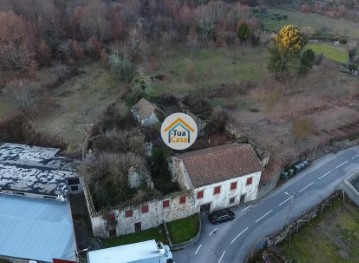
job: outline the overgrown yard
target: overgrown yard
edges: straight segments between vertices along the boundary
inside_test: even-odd
[[[330,209],[321,216],[305,226],[289,240],[284,242],[281,247],[285,255],[286,255],[294,260],[298,263],[310,262],[323,263],[340,262],[353,263],[358,262],[359,254],[359,207],[349,204],[342,205],[342,201],[337,201],[333,208]]]
[[[327,52],[327,57],[331,55],[334,60],[324,57],[319,65],[315,65],[313,69],[304,77],[291,73],[286,80],[280,82],[275,80],[267,68],[269,54],[266,47],[251,48],[243,46],[229,48],[196,50],[192,52],[177,52],[175,56],[164,62],[153,76],[161,74],[166,77],[162,80],[154,79],[153,95],[168,93],[175,93],[179,98],[189,93],[198,94],[203,98],[207,98],[213,107],[224,109],[229,114],[230,120],[238,129],[263,149],[268,150],[271,154],[270,169],[266,170],[262,182],[266,182],[277,174],[281,167],[288,165],[304,156],[306,152],[319,149],[319,145],[324,144],[333,138],[338,138],[357,131],[355,123],[359,121],[359,107],[355,107],[359,93],[357,78],[340,72],[339,65],[335,60],[344,60],[344,54],[341,48],[336,49],[334,53]],[[312,46],[324,50],[331,49],[324,45]]]
[[[167,223],[168,230],[171,238],[172,243],[177,244],[177,243],[181,243],[189,240],[194,237],[198,233],[199,229],[199,219],[198,214],[195,214],[191,216],[186,218],[177,220]]]
[[[81,73],[67,81],[58,87],[50,91],[49,97],[52,99],[52,103],[49,103],[49,108],[44,112],[35,117],[33,121],[38,131],[57,136],[64,139],[68,146],[67,152],[80,151],[80,146],[84,138],[81,128],[88,129],[94,124],[99,121],[100,117],[106,108],[125,92],[125,88],[121,84],[117,84],[108,72],[98,63],[94,63],[79,69]]]
[[[191,92],[200,92],[204,90],[210,90],[217,87],[221,84],[243,81],[256,80],[268,76],[266,68],[268,56],[268,50],[264,47],[256,47],[239,46],[230,48],[218,48],[198,49],[182,51],[178,49],[175,57],[171,59],[165,60],[161,67],[153,75],[163,75],[165,80],[155,80],[152,95],[158,95],[170,92],[176,93]]]
[[[323,56],[327,58],[335,61],[341,63],[348,63],[348,53],[346,49],[342,47],[334,46],[330,44],[324,43],[310,43],[306,45],[306,49],[312,49],[315,53],[316,54],[323,54]]]

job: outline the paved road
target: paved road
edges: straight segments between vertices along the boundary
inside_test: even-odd
[[[218,225],[211,225],[205,217],[202,218],[202,231],[200,239],[194,244],[183,250],[174,253],[174,258],[177,263],[232,263],[236,262],[240,263],[244,262],[250,250],[257,241],[264,237],[279,231],[283,226],[299,216],[312,207],[320,203],[330,196],[343,180],[359,169],[359,146],[355,146],[339,152],[335,154],[329,154],[313,162],[311,166],[301,173],[281,186],[257,203],[246,207],[236,207],[232,209],[236,214],[235,220]]]

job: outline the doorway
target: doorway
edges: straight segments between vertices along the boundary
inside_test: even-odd
[[[245,198],[246,194],[244,194],[240,196],[240,203],[244,203],[245,202]]]
[[[135,232],[137,232],[141,231],[141,222],[137,222],[139,223],[135,223]]]
[[[203,215],[208,214],[210,211],[210,207],[211,203],[207,203],[200,206],[200,214]]]

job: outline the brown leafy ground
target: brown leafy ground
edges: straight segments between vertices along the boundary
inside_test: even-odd
[[[265,173],[264,182],[271,178],[282,167],[296,161],[303,151],[315,149],[318,145],[328,141],[333,138],[342,137],[359,131],[359,97],[359,81],[354,77],[339,72],[337,66],[325,63],[317,68],[306,78],[295,82],[282,83],[266,83],[250,91],[246,97],[236,100],[237,106],[235,110],[228,110],[237,128],[243,131],[262,148],[270,151],[272,160],[271,164],[273,172]],[[227,102],[232,103],[230,98]]]
[[[49,91],[51,100],[46,110],[33,117],[33,122],[38,131],[46,133],[63,138],[68,147],[67,152],[79,152],[84,136],[80,126],[89,131],[90,128],[99,121],[103,113],[107,107],[118,99],[126,90],[122,85],[116,84],[110,74],[97,63],[94,63],[90,65],[81,67],[79,70],[81,73],[64,82],[63,84]]]

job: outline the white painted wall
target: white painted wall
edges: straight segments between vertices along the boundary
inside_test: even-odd
[[[209,185],[195,189],[196,197],[195,211],[198,212],[200,211],[200,206],[207,203],[211,203],[210,207],[211,211],[220,209],[240,204],[240,199],[241,195],[246,194],[244,202],[255,200],[257,196],[258,188],[261,175],[261,171],[247,175],[243,176],[233,179]],[[221,190],[220,194],[213,195],[215,186],[221,186]],[[203,199],[197,199],[197,192],[204,190]],[[234,190],[230,190],[231,182],[237,182],[237,188]],[[253,178],[251,185],[246,186],[247,178],[251,177]],[[230,198],[235,197],[234,203],[230,204]]]

